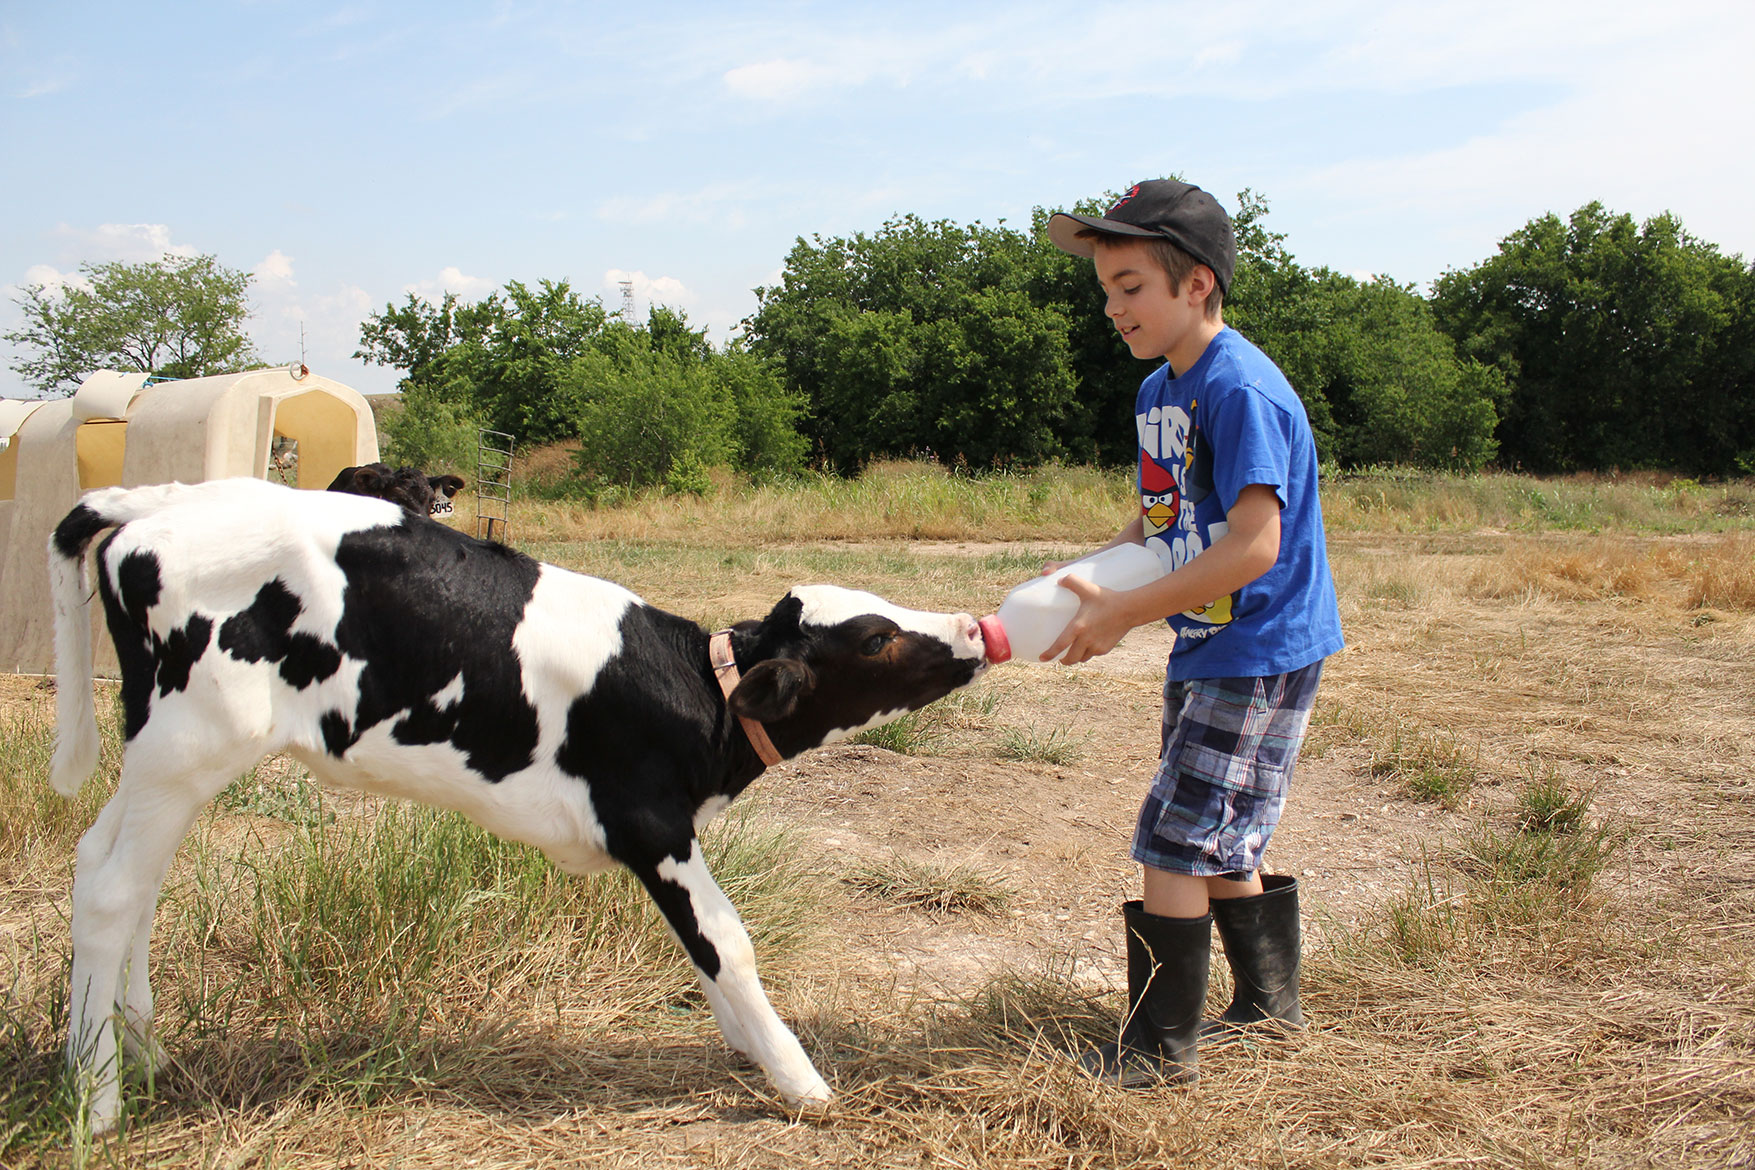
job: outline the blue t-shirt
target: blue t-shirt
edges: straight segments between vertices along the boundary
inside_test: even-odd
[[[1275,675],[1305,667],[1343,648],[1343,640],[1320,508],[1317,455],[1305,408],[1271,358],[1228,326],[1213,339],[1194,366],[1177,378],[1166,364],[1144,379],[1135,405],[1140,451],[1139,486],[1146,543],[1173,569],[1189,562],[1226,533],[1228,512],[1246,485],[1272,486],[1281,501],[1281,540],[1277,562],[1265,575],[1203,609],[1173,615],[1167,620],[1177,634],[1168,669],[1175,680]]]

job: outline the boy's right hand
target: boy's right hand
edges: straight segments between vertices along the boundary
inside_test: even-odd
[[[1059,661],[1064,665],[1075,665],[1110,652],[1133,626],[1119,604],[1123,593],[1105,588],[1075,576],[1061,578],[1059,585],[1079,597],[1080,607],[1058,638],[1041,656],[1042,661]]]
[[[1039,572],[1039,576],[1047,576],[1056,572],[1060,569],[1075,562],[1068,560],[1066,561],[1056,561],[1046,562]]]

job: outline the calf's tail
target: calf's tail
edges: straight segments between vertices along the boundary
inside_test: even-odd
[[[57,526],[49,540],[50,591],[54,615],[56,668],[57,738],[49,774],[52,786],[64,796],[75,796],[97,765],[100,742],[92,696],[93,667],[89,607],[91,592],[85,574],[86,550],[100,532],[156,510],[167,498],[166,488],[106,489],[88,493]]]
[[[54,614],[57,723],[56,744],[50,768],[50,781],[55,790],[68,797],[75,796],[97,765],[100,743],[92,696],[93,669],[89,609],[90,592],[84,571],[87,547],[100,531],[114,523],[82,501],[59,523],[49,541],[50,591]]]

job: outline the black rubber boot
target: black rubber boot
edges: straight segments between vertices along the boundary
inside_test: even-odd
[[[1237,1037],[1247,1026],[1271,1022],[1284,1031],[1300,1031],[1305,1026],[1299,992],[1301,937],[1296,879],[1286,875],[1262,876],[1263,893],[1245,898],[1211,900],[1211,910],[1234,981],[1234,1001],[1218,1019],[1205,1023],[1202,1037],[1213,1042]]]
[[[1080,1065],[1093,1077],[1125,1088],[1164,1082],[1194,1084],[1198,1079],[1198,1051],[1206,993],[1211,944],[1211,914],[1195,919],[1166,918],[1146,913],[1140,901],[1123,903],[1126,932],[1129,1011],[1118,1040],[1083,1054]]]

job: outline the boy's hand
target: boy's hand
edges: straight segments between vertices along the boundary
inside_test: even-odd
[[[1078,595],[1081,605],[1058,639],[1041,655],[1042,661],[1053,661],[1065,651],[1062,662],[1067,665],[1075,665],[1110,652],[1133,627],[1118,605],[1119,593],[1071,575],[1060,579],[1059,586]]]

